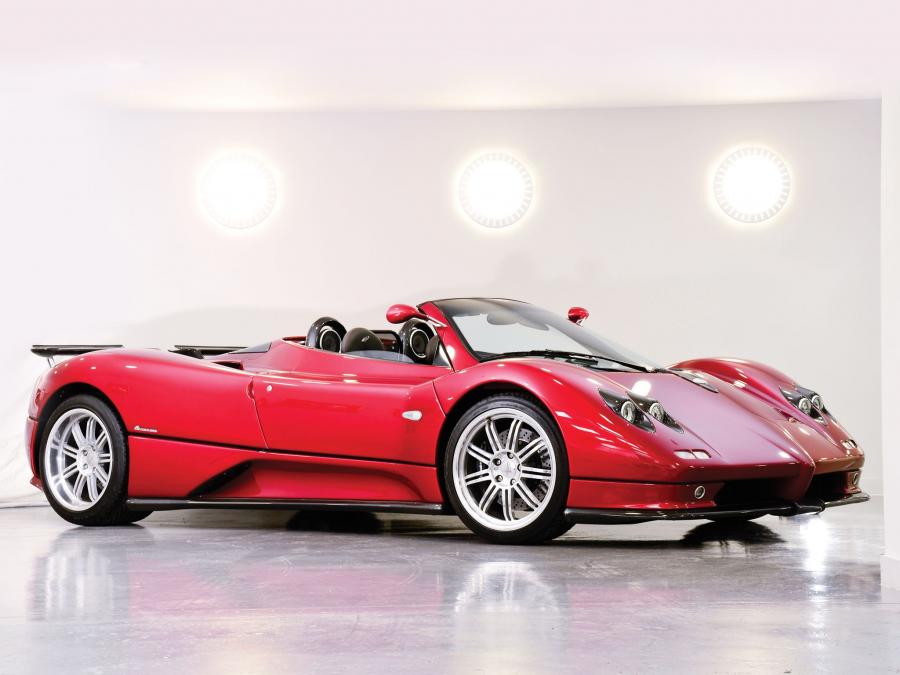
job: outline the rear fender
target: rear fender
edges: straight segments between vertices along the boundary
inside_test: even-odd
[[[116,349],[76,356],[53,366],[38,382],[30,403],[29,417],[40,420],[47,415],[46,405],[54,406],[60,401],[59,393],[86,385],[102,393],[114,407],[129,433],[261,448],[265,447],[250,389],[251,377],[248,373],[207,361],[161,351]]]

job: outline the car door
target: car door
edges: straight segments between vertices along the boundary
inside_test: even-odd
[[[429,464],[434,462],[436,440],[444,415],[437,400],[432,381],[451,372],[447,367],[389,361],[298,347],[298,358],[289,371],[266,371],[254,376],[253,393],[267,446],[271,449],[325,455]]]

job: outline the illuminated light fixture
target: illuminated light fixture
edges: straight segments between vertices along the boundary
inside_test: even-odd
[[[261,160],[253,156],[245,154],[233,154],[218,158],[209,165],[202,176],[200,187],[201,202],[208,216],[215,222],[226,227],[236,229],[245,229],[257,226],[266,220],[272,213],[276,204],[277,192],[275,177],[271,169]]]
[[[459,199],[462,210],[476,223],[489,228],[501,228],[506,227],[520,220],[527,212],[534,198],[534,185],[532,177],[524,164],[514,157],[504,153],[495,152],[481,155],[465,167],[459,181]]]
[[[728,216],[742,223],[758,223],[770,219],[783,209],[789,199],[791,188],[791,177],[787,165],[777,154],[768,149],[760,147],[745,147],[732,152],[718,166],[713,179],[713,191],[716,202]]]

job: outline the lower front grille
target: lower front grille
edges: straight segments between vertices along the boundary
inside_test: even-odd
[[[812,480],[805,496],[806,499],[816,499],[827,501],[841,498],[852,492],[856,492],[855,488],[854,479],[858,482],[859,471],[854,471],[850,472],[841,472],[815,475]]]
[[[719,506],[735,506],[740,505],[777,503],[783,500],[782,494],[785,481],[781,479],[746,479],[746,480],[727,481],[714,497],[715,503]]]

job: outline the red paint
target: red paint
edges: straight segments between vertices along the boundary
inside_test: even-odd
[[[249,388],[252,378],[249,373],[201,360],[157,350],[114,349],[73,357],[54,366],[41,379],[37,385],[42,393],[42,401],[65,385],[76,383],[88,384],[101,391],[113,404],[131,433],[136,426],[156,429],[158,435],[172,437],[261,448],[265,446]]]
[[[568,320],[579,325],[581,325],[589,316],[589,311],[583,307],[573,306],[568,311],[567,316]]]
[[[202,492],[202,497],[213,498],[322,499],[339,500],[441,502],[435,467],[389,462],[271,452],[262,453],[251,449],[229,448],[148,437],[131,436],[129,444],[131,466],[130,471],[129,494],[135,497],[186,497],[209,478],[229,469],[249,463],[249,468],[224,486]]]
[[[247,470],[217,485],[206,496],[239,498],[441,502],[439,437],[448,415],[455,414],[460,401],[475,389],[505,387],[527,392],[543,404],[557,423],[568,453],[571,478],[568,506],[584,508],[709,508],[721,487],[732,480],[765,479],[780,499],[798,500],[808,493],[814,476],[836,474],[835,490],[854,493],[851,477],[865,463],[861,449],[844,447],[850,436],[831,416],[824,425],[800,412],[785,400],[778,388],[796,386],[790,378],[764,365],[730,359],[707,359],[684,362],[677,367],[702,371],[719,390],[716,394],[671,373],[603,372],[540,358],[517,358],[479,363],[433,302],[418,307],[392,305],[388,321],[418,316],[432,319],[451,361],[451,368],[386,361],[308,349],[295,339],[275,340],[266,353],[236,353],[218,358],[241,368],[156,350],[111,350],[74,357],[51,368],[39,381],[30,405],[26,433],[35,484],[41,485],[35,464],[36,426],[50,397],[68,384],[90,385],[112,402],[130,434],[129,494],[137,497],[183,498],[226,470],[247,464]],[[622,395],[629,390],[659,400],[684,429],[680,432],[657,423],[653,434],[622,420],[603,402],[599,389]],[[676,450],[704,450],[709,459],[681,459]],[[692,492],[697,485],[705,485],[706,497],[696,501]],[[421,412],[420,421],[403,418],[403,412]],[[588,315],[573,307],[577,319]],[[135,433],[136,426],[156,431]]]
[[[392,324],[401,324],[413,318],[422,319],[427,319],[427,316],[420,312],[410,305],[402,304],[394,304],[387,309],[386,316],[387,321]]]
[[[26,420],[25,435],[25,446],[29,465],[33,475],[37,474],[35,463],[35,456],[31,449],[34,447],[37,442],[36,436],[37,426],[37,420],[34,418],[29,416]]]
[[[268,448],[312,453],[344,455],[429,464],[433,462],[435,440],[443,419],[431,382],[450,373],[447,367],[398,363],[310,349],[286,342],[278,342],[268,354],[245,366],[248,372],[263,368],[253,376],[255,400]],[[422,413],[421,421],[413,422],[403,419],[402,412],[416,410]]]
[[[615,508],[667,510],[695,508],[710,508],[715,506],[714,497],[724,483],[715,483],[701,482],[686,484],[620,483],[609,481],[581,480],[576,479],[571,481],[568,501],[568,505],[573,508],[598,508],[611,509]],[[693,495],[696,488],[702,484],[707,492],[703,499],[696,499]]]

